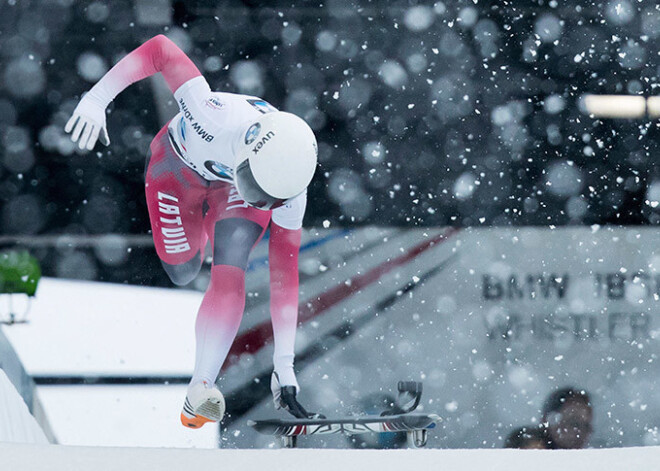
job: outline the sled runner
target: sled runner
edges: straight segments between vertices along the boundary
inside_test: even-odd
[[[281,437],[285,447],[290,448],[295,447],[297,437],[303,435],[318,435],[342,433],[350,435],[366,433],[401,432],[407,432],[409,446],[413,448],[424,447],[427,441],[427,431],[435,427],[441,419],[438,415],[432,414],[412,413],[419,403],[421,397],[422,387],[421,383],[411,382],[398,382],[399,398],[394,406],[380,415],[372,415],[336,418],[307,418],[252,420],[248,421],[248,425],[253,427],[259,433]]]

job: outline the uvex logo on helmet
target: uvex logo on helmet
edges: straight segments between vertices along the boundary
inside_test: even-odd
[[[275,132],[274,131],[270,131],[263,137],[262,137],[252,149],[252,150],[254,154],[258,154],[258,153],[271,138],[275,136]]]

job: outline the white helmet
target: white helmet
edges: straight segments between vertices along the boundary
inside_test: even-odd
[[[281,206],[304,191],[311,181],[315,171],[317,160],[317,143],[313,132],[304,120],[293,114],[280,111],[268,112],[249,125],[242,135],[236,150],[236,160],[234,178],[237,190],[245,202],[259,209],[270,210]]]

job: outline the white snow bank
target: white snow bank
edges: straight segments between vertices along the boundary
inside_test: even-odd
[[[28,373],[33,376],[72,376],[116,375],[120,376],[161,375],[189,375],[194,364],[194,321],[203,293],[184,290],[152,288],[105,283],[75,281],[43,278],[30,310],[29,323],[13,325],[3,330],[16,351]]]
[[[39,386],[37,390],[58,443],[64,445],[130,447],[217,448],[219,440],[219,426],[208,425],[197,430],[190,429],[181,425],[179,417],[185,396],[187,384],[163,385],[87,385]],[[0,471],[3,463],[0,458]]]
[[[360,469],[396,470],[407,469],[441,469],[445,471],[509,471],[516,470],[555,471],[565,469],[579,469],[583,471],[601,471],[658,469],[660,458],[660,447],[602,449],[571,451],[517,450],[503,449],[455,450],[420,449],[416,450],[339,450],[317,449],[239,450],[235,449],[211,450],[140,448],[113,448],[75,447],[60,445],[0,444],[0,455],[2,459],[2,468],[17,471],[30,471],[35,470],[64,471],[91,470],[98,471],[123,469],[151,471],[155,469],[162,471],[189,469],[260,469],[265,467],[290,471],[309,471],[310,467],[318,471],[330,471]]]
[[[37,443],[46,444],[48,441],[43,431],[39,426],[34,418],[30,413],[25,403],[6,375],[4,371],[0,369],[0,442],[33,443]]]

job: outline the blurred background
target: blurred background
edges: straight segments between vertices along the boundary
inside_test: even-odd
[[[150,140],[177,108],[157,98],[150,80],[132,86],[116,99],[107,118],[112,146],[82,155],[62,130],[79,98],[122,56],[155,34],[165,33],[192,58],[215,90],[254,94],[305,118],[318,135],[320,164],[310,191],[305,226],[347,227],[374,223],[406,227],[449,225],[458,226],[660,224],[660,179],[655,163],[658,128],[653,122],[596,120],[579,112],[578,101],[582,93],[654,94],[659,72],[660,11],[653,1],[521,1],[509,4],[496,1],[296,1],[292,2],[131,0],[97,1],[51,0],[3,0],[0,6],[0,194],[2,235],[145,235],[150,230],[142,186],[145,157]],[[151,249],[137,245],[127,253],[128,238],[108,236],[101,248],[53,244],[35,253],[47,275],[169,286]]]

